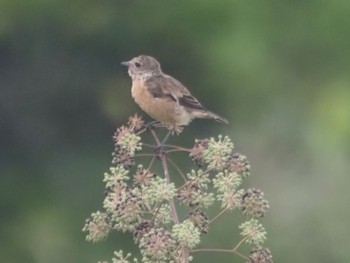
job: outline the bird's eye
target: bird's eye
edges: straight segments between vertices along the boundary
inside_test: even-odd
[[[142,67],[140,66],[142,65],[138,62],[135,62],[135,66],[138,68]]]

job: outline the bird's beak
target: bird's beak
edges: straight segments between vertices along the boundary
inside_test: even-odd
[[[129,67],[129,64],[131,64],[127,61],[123,62],[121,62],[121,65],[124,66]]]

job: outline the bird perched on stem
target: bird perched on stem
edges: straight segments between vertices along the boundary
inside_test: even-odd
[[[143,55],[141,55],[126,62],[122,62],[121,64],[128,67],[128,72],[132,80],[132,86],[131,93],[135,101],[141,108],[144,111],[154,119],[171,127],[176,127],[188,125],[194,118],[202,118],[213,119],[219,122],[228,123],[226,119],[214,113],[209,111],[194,97],[191,94],[183,84],[174,78],[163,73],[159,62],[154,57]]]

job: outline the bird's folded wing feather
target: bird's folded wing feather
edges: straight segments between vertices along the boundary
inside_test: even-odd
[[[182,83],[168,75],[161,76],[155,76],[147,80],[145,84],[149,91],[153,97],[158,98],[170,99],[177,102],[181,105],[189,109],[201,110],[206,111],[206,108],[194,97],[191,94]]]

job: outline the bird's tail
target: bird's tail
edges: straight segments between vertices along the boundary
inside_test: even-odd
[[[208,111],[206,111],[206,113],[204,117],[206,118],[213,119],[218,122],[227,124],[229,123],[228,120],[212,112]]]

